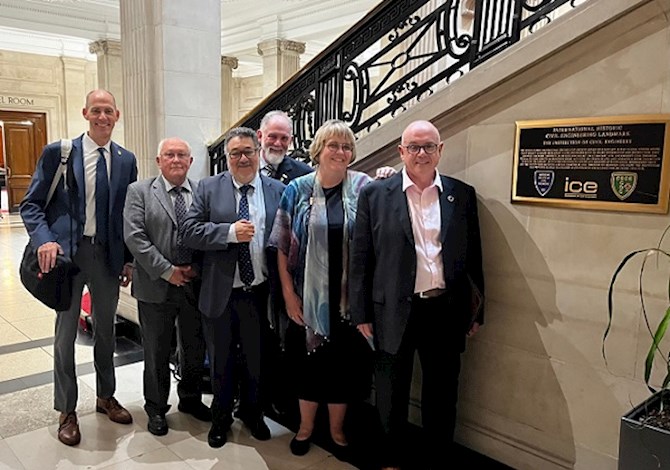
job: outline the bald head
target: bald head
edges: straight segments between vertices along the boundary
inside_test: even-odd
[[[435,178],[437,166],[440,160],[443,144],[440,138],[439,132],[435,126],[428,121],[420,120],[410,123],[402,133],[401,143],[398,147],[401,158],[405,166],[406,171],[411,180],[422,190],[431,185]]]

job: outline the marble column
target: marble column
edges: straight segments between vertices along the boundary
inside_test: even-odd
[[[65,120],[62,130],[64,137],[72,137],[81,133],[87,130],[86,122],[82,119],[82,112],[85,102],[85,96],[88,91],[86,80],[86,71],[87,61],[84,59],[65,57],[61,57],[63,68],[63,78],[64,94],[66,98],[64,101]]]
[[[209,175],[209,161],[206,145],[219,137],[221,128],[221,0],[200,0],[196,9],[191,0],[120,0],[121,37],[123,64],[123,85],[126,122],[125,129],[126,147],[137,153],[140,178],[157,174],[155,160],[157,143],[164,137],[175,136],[185,139],[192,146],[194,161],[189,174],[196,179]]]
[[[97,71],[98,83],[96,87],[107,90],[114,95],[118,108],[121,112],[120,119],[115,126],[114,135],[114,140],[123,146],[125,142],[124,134],[125,112],[123,92],[123,76],[121,52],[121,45],[120,41],[110,40],[98,40],[89,44],[89,51],[97,56]]]
[[[235,89],[232,71],[238,67],[238,59],[234,57],[222,56],[221,59],[221,131],[226,132],[238,120],[237,113],[233,106]]]
[[[305,43],[281,39],[270,39],[259,42],[257,46],[258,53],[263,58],[263,96],[266,97],[271,94],[281,85],[296,72],[300,69],[300,54],[305,53]]]

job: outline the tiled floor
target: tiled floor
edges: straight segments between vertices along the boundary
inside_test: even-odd
[[[6,216],[0,220],[0,469],[67,469],[71,468],[140,469],[154,468],[158,469],[295,470],[299,469],[322,470],[353,469],[351,465],[339,461],[323,449],[315,447],[304,457],[293,457],[287,447],[293,435],[287,428],[268,420],[274,438],[265,442],[256,441],[237,420],[233,426],[229,441],[222,449],[211,449],[207,443],[208,425],[176,411],[175,392],[171,396],[173,409],[168,415],[170,431],[165,437],[155,437],[146,430],[147,420],[142,407],[142,362],[135,362],[117,367],[117,397],[133,414],[136,422],[126,426],[112,423],[103,415],[94,412],[95,390],[95,377],[92,371],[92,349],[86,335],[81,335],[76,350],[79,378],[79,402],[78,411],[82,436],[82,443],[75,447],[64,446],[56,439],[57,413],[53,409],[52,359],[54,313],[31,297],[20,284],[18,268],[27,236],[18,216]]]

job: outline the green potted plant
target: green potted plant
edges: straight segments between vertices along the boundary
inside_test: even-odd
[[[649,262],[655,262],[657,268],[661,260],[670,260],[670,253],[661,248],[666,235],[670,232],[669,225],[662,234],[656,247],[632,251],[625,256],[619,264],[610,281],[608,296],[608,323],[603,337],[602,354],[607,364],[605,347],[607,338],[611,330],[614,307],[614,288],[618,277],[626,266],[641,258],[638,279],[638,292],[640,303],[640,311],[650,336],[650,344],[644,365],[644,380],[652,395],[647,400],[632,409],[622,417],[620,425],[619,450],[619,470],[670,469],[670,391],[668,387],[670,380],[670,357],[661,350],[661,344],[670,323],[670,276],[667,276],[667,296],[664,313],[658,322],[652,322],[648,313],[645,297],[644,281]],[[650,384],[654,362],[662,359],[665,376],[659,389]]]

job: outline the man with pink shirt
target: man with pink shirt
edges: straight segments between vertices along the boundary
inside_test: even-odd
[[[447,449],[453,444],[460,358],[465,346],[465,338],[477,332],[483,321],[483,296],[484,288],[476,194],[472,187],[451,177],[440,175],[437,170],[443,147],[438,130],[429,121],[415,121],[405,128],[398,149],[405,168],[395,176],[366,185],[360,194],[350,262],[350,302],[352,321],[376,349],[375,368],[376,404],[383,430],[380,463],[383,468],[399,468],[405,459],[401,452],[407,449],[405,436],[414,352],[418,351],[423,373],[422,394],[422,420],[430,469],[444,468]]]

